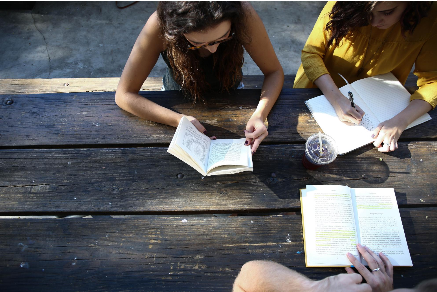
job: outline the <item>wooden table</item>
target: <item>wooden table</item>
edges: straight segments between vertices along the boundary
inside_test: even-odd
[[[0,237],[0,291],[229,291],[240,268],[246,261],[261,259],[273,260],[317,280],[343,272],[342,268],[305,268],[299,194],[299,189],[308,184],[338,184],[353,187],[391,187],[395,190],[414,268],[395,268],[394,287],[412,287],[421,281],[436,276],[437,250],[437,179],[437,113],[431,111],[432,121],[404,132],[396,152],[387,154],[380,153],[370,145],[339,157],[335,162],[316,171],[303,169],[301,161],[306,138],[320,130],[303,102],[321,93],[318,89],[284,89],[268,119],[270,134],[253,157],[254,172],[204,178],[195,170],[166,152],[175,128],[142,120],[121,110],[114,102],[114,92],[55,93],[0,95]],[[209,134],[222,138],[242,138],[246,122],[256,107],[260,89],[244,89],[228,97],[214,99],[206,105],[193,105],[175,92],[140,92],[144,96],[178,112],[197,117],[206,127]]]

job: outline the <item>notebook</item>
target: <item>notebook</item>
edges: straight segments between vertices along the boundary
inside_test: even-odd
[[[409,105],[411,95],[391,72],[386,74],[370,77],[356,81],[351,84],[347,84],[339,89],[346,97],[349,91],[353,92],[354,101],[365,113],[361,122],[359,125],[347,125],[340,121],[333,107],[324,95],[317,96],[305,102],[312,115],[325,134],[331,136],[336,142],[340,156],[341,155],[371,143],[374,141],[371,137],[373,131],[381,122],[391,119],[403,110]],[[425,122],[431,119],[430,115],[427,113],[417,119],[406,128],[407,129]]]

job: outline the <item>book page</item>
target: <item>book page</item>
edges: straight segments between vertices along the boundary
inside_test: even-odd
[[[351,189],[352,196],[355,198],[360,235],[360,243],[368,247],[376,254],[383,252],[389,259],[393,266],[412,266],[412,263],[407,244],[403,227],[396,200],[394,189],[390,188],[360,188],[356,189]],[[367,264],[363,259],[363,264]]]
[[[251,148],[250,146],[245,146],[244,143],[246,139],[242,138],[240,139],[222,139],[212,140],[211,143],[207,165],[208,165],[207,172],[210,172],[211,170],[221,166],[240,166],[244,166],[245,168],[249,167],[249,168],[253,167],[252,161]],[[220,168],[221,175],[225,170],[233,168],[232,167],[228,167],[226,168]]]
[[[209,137],[198,131],[196,127],[185,117],[183,117],[180,122],[169,147],[168,152],[174,155],[194,168],[205,175],[207,167],[209,150],[211,141]]]
[[[310,110],[314,118],[325,134],[331,136],[336,142],[338,148],[339,154],[344,154],[365,145],[373,142],[373,139],[371,138],[372,130],[371,130],[375,123],[380,124],[370,113],[370,111],[357,92],[352,87],[352,91],[354,98],[354,102],[359,106],[367,113],[367,117],[363,120],[367,121],[360,125],[347,125],[340,121],[333,107],[324,95],[319,96],[306,101],[306,105]],[[346,97],[348,90],[347,85],[339,89]]]
[[[359,257],[356,245],[358,241],[351,197],[348,187],[323,185],[311,186],[308,185],[301,193],[301,199],[304,233],[306,264],[307,267],[334,266],[350,266],[351,264],[345,255],[349,252],[359,259]]]
[[[371,110],[381,122],[391,119],[398,114],[408,106],[410,102],[410,97],[411,95],[397,79],[392,73],[389,73],[358,80],[352,83],[352,85]],[[431,117],[427,113],[417,119],[407,127],[407,129],[431,119]]]

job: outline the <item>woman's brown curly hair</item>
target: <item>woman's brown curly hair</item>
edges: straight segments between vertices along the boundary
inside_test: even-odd
[[[328,48],[335,41],[337,45],[342,38],[347,36],[349,32],[353,32],[357,28],[369,25],[372,18],[372,10],[378,2],[376,1],[338,1],[333,7],[330,13],[330,20],[326,26],[326,31],[331,31],[331,36],[328,42]],[[402,35],[405,36],[407,31],[408,32],[412,33],[422,18],[426,16],[431,6],[431,2],[413,1],[409,1],[407,7],[400,18]]]
[[[195,103],[198,100],[204,100],[203,95],[211,86],[205,81],[205,75],[200,65],[200,58],[198,50],[188,50],[189,43],[183,34],[198,31],[212,27],[224,21],[231,20],[231,32],[235,34],[232,39],[219,45],[217,51],[213,54],[214,68],[214,72],[221,85],[222,89],[228,91],[232,88],[235,83],[242,78],[241,69],[244,61],[243,56],[244,50],[243,45],[247,39],[244,27],[244,13],[241,2],[215,2],[211,1],[199,2],[184,2],[180,1],[172,2],[163,1],[159,2],[157,10],[166,47],[166,51],[169,62],[173,70],[175,81],[180,84],[184,93],[192,98]]]

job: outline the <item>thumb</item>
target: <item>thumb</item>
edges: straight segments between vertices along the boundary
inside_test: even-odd
[[[370,136],[374,139],[376,139],[379,134],[380,130],[381,130],[383,125],[381,124],[379,124],[373,131],[372,135]]]

